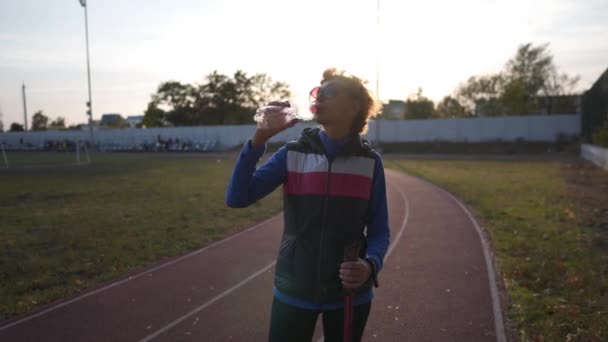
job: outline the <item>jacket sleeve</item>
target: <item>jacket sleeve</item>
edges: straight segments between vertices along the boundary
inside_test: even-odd
[[[367,238],[368,242],[367,251],[367,259],[372,261],[376,267],[375,273],[379,272],[382,268],[385,255],[388,249],[390,238],[390,232],[388,218],[388,211],[386,189],[386,185],[384,169],[381,157],[377,155],[376,159],[370,206],[367,225]],[[375,284],[377,287],[377,279],[374,279]]]
[[[269,160],[256,170],[256,166],[262,156],[265,152],[266,146],[259,148],[254,148],[249,140],[243,147],[239,155],[226,191],[225,200],[227,206],[234,208],[243,208],[249,206],[270,193],[284,182],[287,174],[286,159],[286,149],[283,145]]]

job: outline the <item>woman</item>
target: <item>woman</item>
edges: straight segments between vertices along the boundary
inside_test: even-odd
[[[265,151],[267,142],[271,137],[295,124],[296,119],[274,128],[258,127],[239,155],[226,195],[226,205],[236,208],[247,207],[283,184],[284,194],[284,229],[276,264],[269,341],[311,341],[317,318],[322,312],[325,341],[343,341],[344,293],[353,293],[353,341],[360,341],[369,314],[373,295],[372,286],[378,287],[377,274],[382,268],[389,241],[388,215],[384,171],[381,158],[360,135],[366,132],[368,119],[377,113],[377,103],[363,80],[332,68],[325,71],[320,86],[313,89],[310,94],[315,114],[314,119],[322,128],[306,128],[298,140],[285,144],[263,165],[256,170],[256,164]],[[344,261],[344,251],[353,246],[361,246],[354,261]]]

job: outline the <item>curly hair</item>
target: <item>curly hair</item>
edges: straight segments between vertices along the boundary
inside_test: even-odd
[[[323,73],[322,83],[332,80],[339,80],[344,82],[350,89],[353,97],[360,101],[362,111],[358,114],[353,123],[352,129],[353,133],[362,134],[366,134],[368,127],[368,120],[374,117],[378,114],[380,107],[380,103],[367,86],[368,81],[348,73],[344,70],[339,70],[335,68],[328,68]]]

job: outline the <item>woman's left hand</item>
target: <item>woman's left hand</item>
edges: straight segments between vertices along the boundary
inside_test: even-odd
[[[365,260],[359,257],[358,261],[350,262],[343,262],[340,267],[339,276],[342,281],[342,285],[346,288],[354,289],[361,286],[368,280],[371,275],[371,265]]]

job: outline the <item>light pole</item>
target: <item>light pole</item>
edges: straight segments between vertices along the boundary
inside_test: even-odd
[[[91,145],[94,143],[93,129],[92,124],[93,126],[92,111],[92,104],[91,81],[90,65],[89,48],[88,25],[88,17],[87,4],[86,0],[78,0],[84,9],[85,27],[86,50],[87,64],[88,93],[87,112],[89,125]]]
[[[23,81],[22,90],[23,105],[24,117],[24,131],[28,131],[28,127],[27,110],[26,91],[26,87]]]

